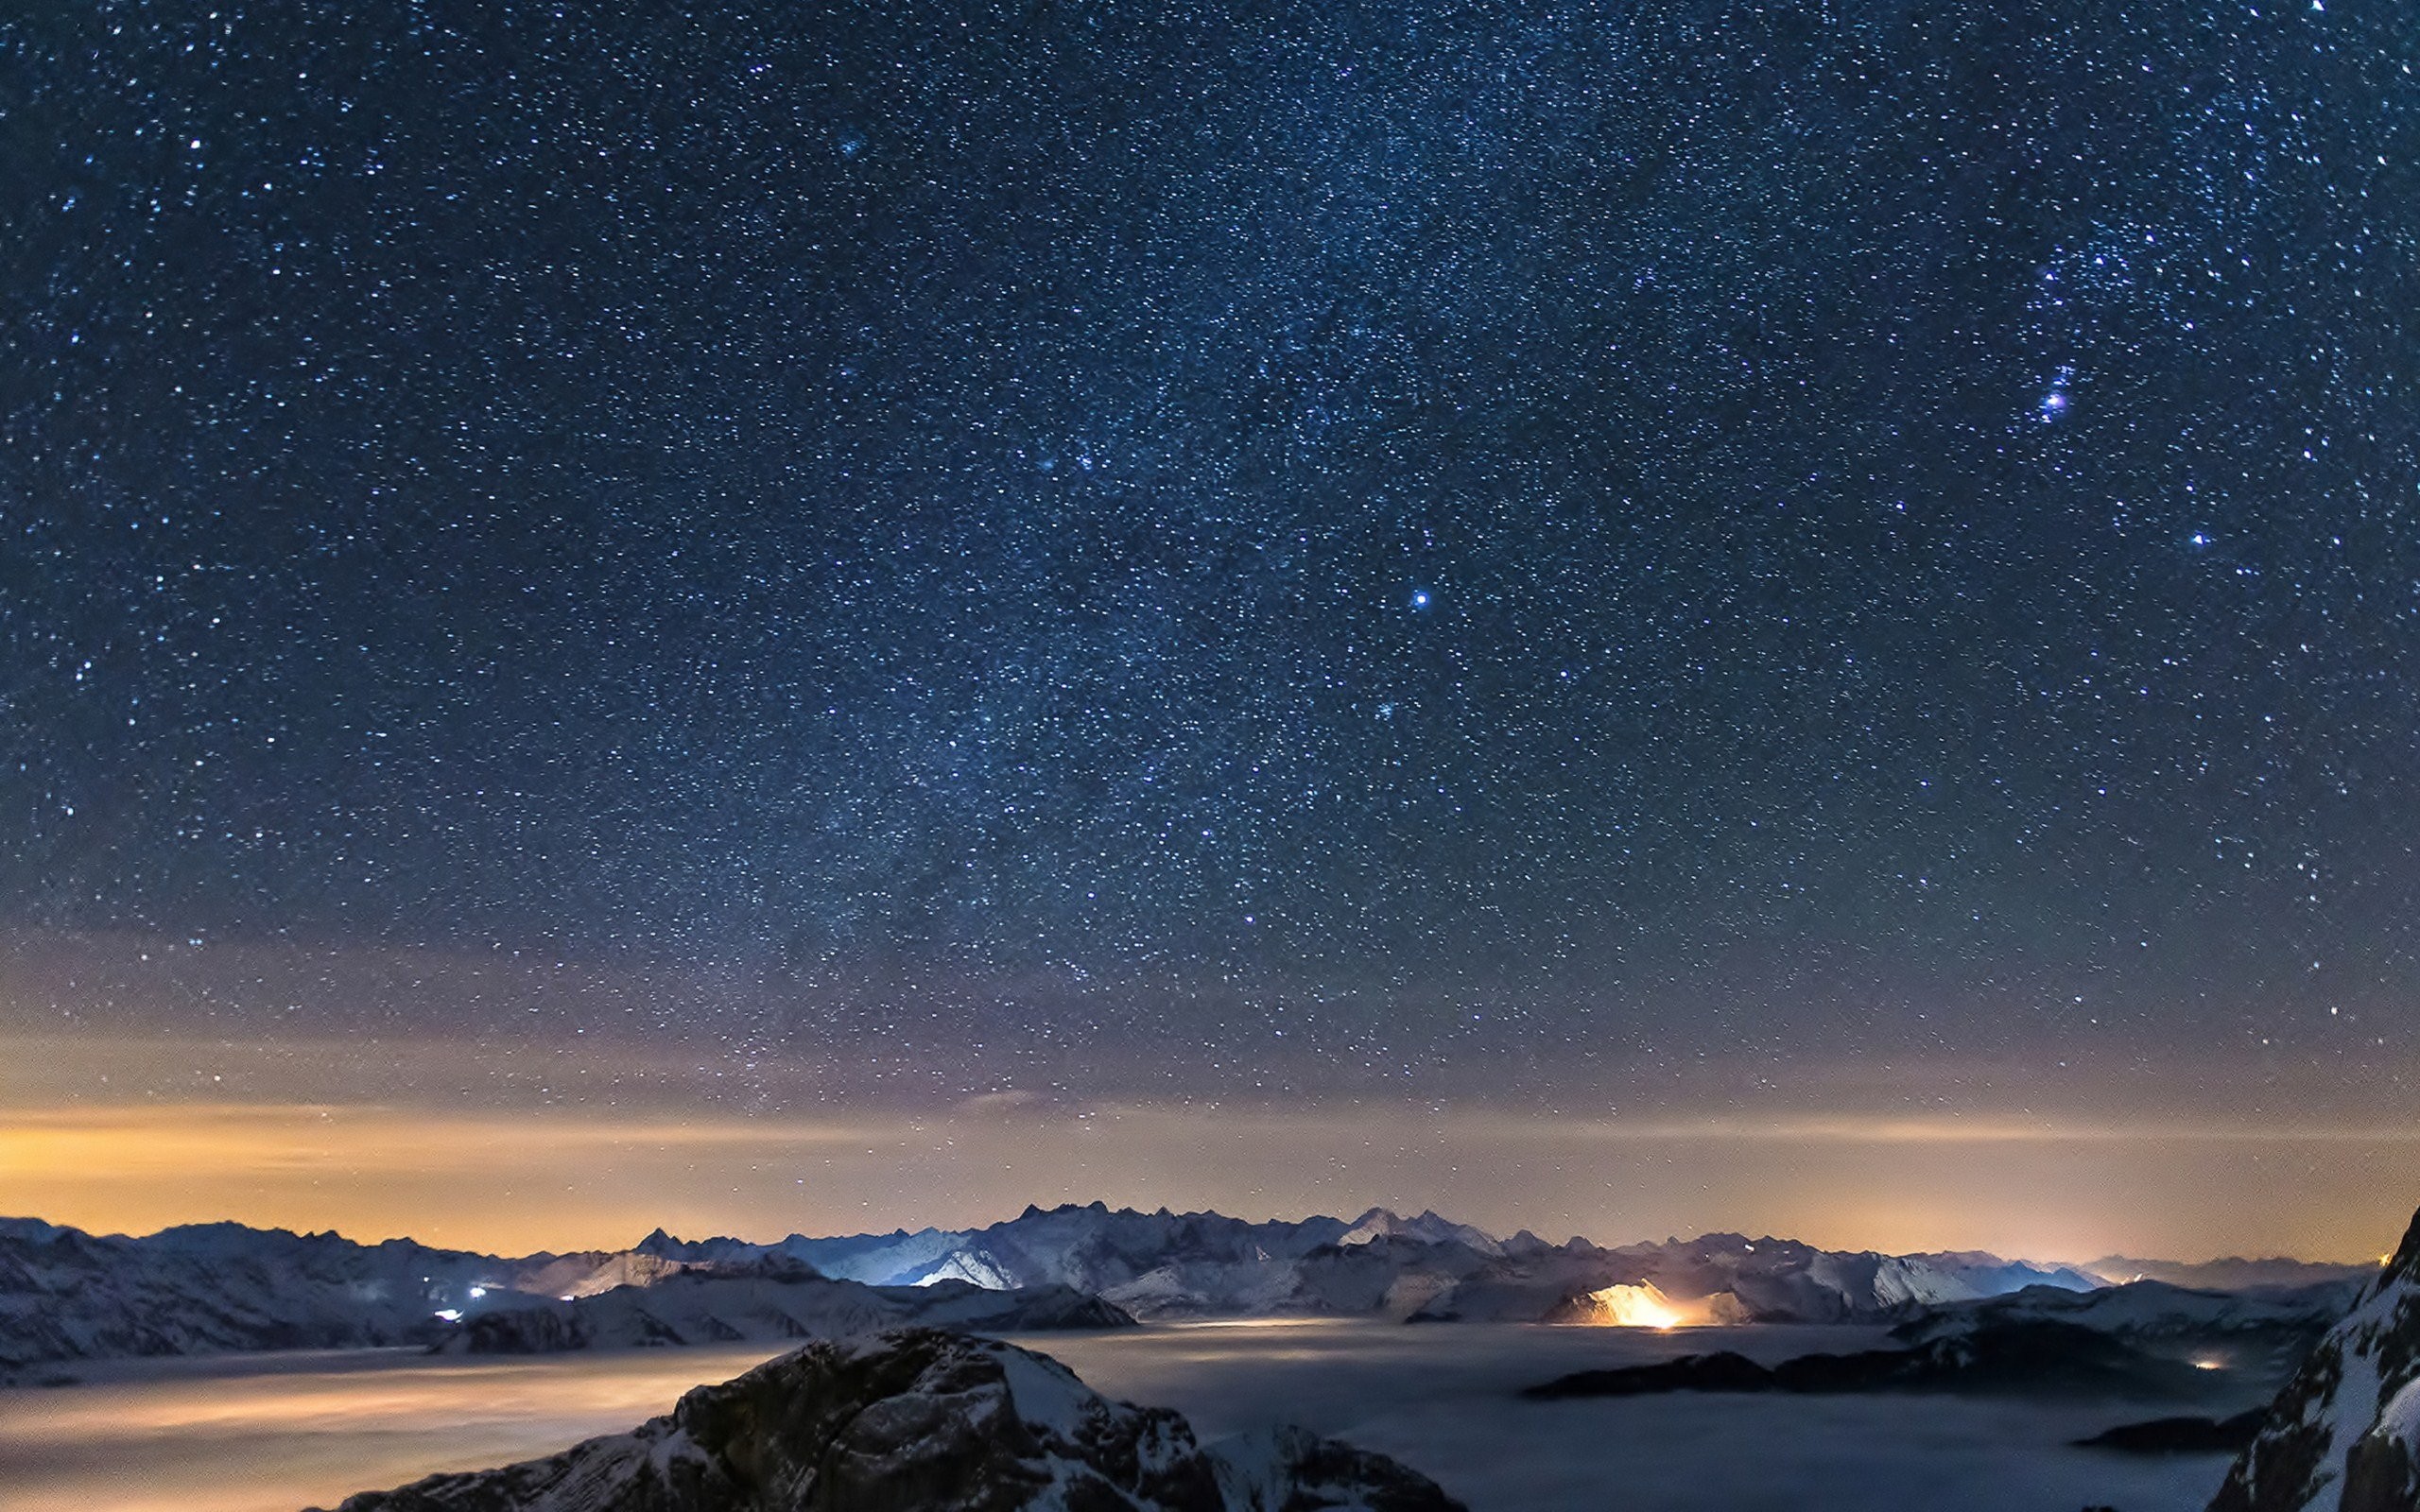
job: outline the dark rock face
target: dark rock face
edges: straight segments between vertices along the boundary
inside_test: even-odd
[[[2420,1506],[2420,1467],[2415,1467],[2415,1451],[2411,1439],[2373,1432],[2357,1442],[2348,1453],[2341,1512],[2411,1512]]]
[[[1820,1394],[1891,1390],[2191,1396],[2204,1387],[2189,1366],[2147,1354],[2098,1331],[2064,1323],[2027,1321],[1988,1326],[1909,1349],[1805,1355],[1768,1368],[1735,1353],[1691,1356],[1651,1366],[1576,1373],[1525,1390],[1533,1399],[1629,1395],[1670,1391],[1775,1391]]]
[[[2105,1449],[2126,1453],[2150,1454],[2236,1452],[2251,1442],[2266,1418],[2265,1409],[2257,1409],[2222,1419],[2201,1417],[2175,1417],[2120,1425],[2077,1442],[2080,1447]]]
[[[2210,1512],[2420,1512],[2420,1216],[2415,1216],[2398,1249],[2344,1317],[2325,1337],[2271,1405],[2258,1434],[2234,1463]]]
[[[1558,1400],[1587,1397],[1618,1397],[1685,1391],[1712,1392],[1768,1392],[1781,1389],[1773,1370],[1734,1351],[1724,1351],[1704,1355],[1691,1355],[1650,1366],[1576,1372],[1524,1389],[1522,1396],[1533,1400]]]
[[[548,1458],[482,1472],[436,1476],[406,1487],[348,1497],[339,1512],[1307,1512],[1326,1508],[1384,1512],[1459,1512],[1459,1505],[1428,1480],[1385,1458],[1292,1430],[1203,1450],[1181,1415],[1106,1401],[1054,1361],[1004,1344],[919,1329],[813,1344],[723,1384],[690,1391],[671,1413],[627,1435],[595,1439]]]

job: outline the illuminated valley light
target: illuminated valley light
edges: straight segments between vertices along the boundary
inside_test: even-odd
[[[1684,1322],[1683,1314],[1660,1290],[1651,1283],[1611,1285],[1585,1295],[1577,1321],[1599,1327],[1670,1329]]]
[[[475,1300],[482,1298],[487,1295],[487,1289],[482,1286],[474,1286],[469,1289],[469,1297]]]
[[[2217,1370],[2224,1368],[2224,1362],[2217,1359],[2198,1359],[2193,1362],[2196,1368],[2204,1370]]]
[[[441,1309],[436,1311],[434,1314],[437,1318],[449,1322],[458,1322],[462,1316],[461,1311],[453,1309]]]

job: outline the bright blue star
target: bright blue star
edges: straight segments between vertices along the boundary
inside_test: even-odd
[[[1410,607],[1416,610],[1425,610],[1430,607],[1432,600],[1430,593],[1424,589],[1415,589],[1409,598]]]

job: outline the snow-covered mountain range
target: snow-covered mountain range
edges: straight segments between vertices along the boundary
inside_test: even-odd
[[[74,1360],[287,1349],[413,1346],[518,1351],[598,1346],[793,1338],[910,1323],[1007,1332],[1132,1324],[1120,1311],[1057,1286],[999,1293],[963,1285],[886,1289],[816,1276],[812,1269],[778,1255],[703,1263],[639,1250],[506,1258],[434,1248],[401,1239],[366,1246],[332,1233],[303,1235],[227,1224],[174,1228],[142,1238],[96,1235],[31,1220],[0,1220],[0,1378]]]
[[[432,1343],[445,1327],[438,1312],[473,1305],[473,1296],[535,1278],[485,1256],[432,1248],[403,1240],[365,1246],[331,1234],[303,1235],[223,1224],[170,1228],[147,1237],[97,1236],[30,1220],[0,1220],[0,1369],[81,1358]]]
[[[0,1220],[0,1373],[78,1358],[393,1345],[507,1351],[800,1337],[912,1323],[998,1332],[1154,1320],[1292,1315],[1371,1316],[1414,1321],[1622,1322],[1890,1321],[2037,1288],[2085,1294],[2103,1284],[2088,1271],[1965,1252],[1883,1256],[1726,1233],[1605,1248],[1579,1237],[1556,1246],[1524,1230],[1505,1240],[1429,1212],[1253,1223],[1213,1212],[1143,1212],[1094,1204],[1027,1211],[981,1228],[782,1240],[678,1239],[659,1229],[629,1250],[506,1257],[220,1224],[173,1228],[146,1237],[96,1236],[31,1220]]]
[[[1611,1287],[1651,1283],[1694,1320],[1872,1321],[1901,1317],[1927,1304],[1992,1297],[2040,1283],[2087,1291],[2102,1283],[2085,1272],[1969,1252],[1901,1256],[1827,1251],[1793,1242],[1723,1234],[1604,1248],[1579,1237],[1554,1246],[1525,1230],[1503,1240],[1427,1211],[1409,1220],[1376,1208],[1351,1221],[1328,1217],[1255,1224],[1217,1214],[1115,1210],[1098,1204],[1038,1209],[984,1228],[818,1238],[797,1235],[767,1246],[722,1239],[685,1243],[652,1234],[639,1249],[681,1261],[730,1261],[776,1250],[832,1275],[893,1286],[960,1278],[994,1287],[1060,1283],[1098,1296],[1145,1319],[1291,1314],[1377,1314],[1415,1320],[1548,1321],[1588,1294]]]
[[[921,1329],[814,1343],[723,1384],[691,1390],[671,1412],[627,1434],[592,1439],[557,1455],[493,1470],[435,1476],[399,1489],[348,1497],[339,1512],[514,1512],[577,1508],[581,1512],[705,1512],[710,1509],[983,1508],[990,1512],[1078,1512],[1114,1508],[1144,1512],[1458,1512],[1459,1504],[1427,1479],[1383,1456],[1288,1428],[1203,1447],[1181,1414],[1106,1400],[1056,1361],[1011,1346]]]
[[[1014,1332],[1134,1326],[1132,1316],[1095,1297],[1057,1284],[1006,1290],[989,1289],[953,1279],[920,1286],[876,1286],[821,1276],[802,1263],[774,1257],[755,1263],[740,1262],[681,1268],[649,1285],[627,1285],[584,1296],[493,1307],[468,1315],[438,1345],[441,1350],[475,1353],[533,1353],[582,1349],[631,1348],[835,1337],[911,1324],[965,1332]]]
[[[2420,1507],[2420,1215],[2416,1215],[2397,1250],[2277,1396],[2259,1433],[2235,1462],[2209,1512],[2411,1512]]]
[[[1673,1322],[1880,1321],[1907,1316],[1923,1307],[1997,1296],[2032,1285],[2088,1291],[2099,1283],[2078,1271],[1971,1252],[1904,1255],[1827,1251],[1792,1241],[1716,1233],[1688,1241],[1672,1240],[1604,1249],[1576,1238],[1563,1246],[1519,1245],[1469,1270],[1410,1314],[1414,1320],[1554,1321],[1570,1314],[1575,1301],[1613,1287],[1651,1286],[1674,1307]]]
[[[2294,1287],[2260,1287],[2236,1292],[2182,1287],[2150,1280],[2086,1293],[2033,1286],[2010,1295],[1933,1308],[1895,1329],[1893,1336],[1915,1343],[1971,1336],[1983,1330],[2037,1321],[2071,1324],[2107,1334],[2152,1354],[2189,1361],[2206,1370],[2233,1372],[2233,1378],[2274,1384],[2284,1380],[2357,1299],[2366,1280],[2333,1280]]]

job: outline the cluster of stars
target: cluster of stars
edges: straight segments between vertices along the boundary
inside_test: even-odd
[[[159,1014],[219,1023],[453,1016],[510,1033],[579,1020],[600,999],[538,987],[291,992],[191,965],[227,941],[577,960],[617,979],[613,1016],[755,1057],[853,1048],[874,1077],[935,1064],[1073,1085],[1112,1061],[1193,1087],[1403,1082],[1491,1092],[1715,1053],[1772,1066],[1816,1054],[2253,1044],[2374,1058],[2411,990],[2420,500],[2411,314],[2420,301],[2420,96],[2392,16],[2159,2],[2014,28],[1986,8],[1481,6],[1441,17],[1328,6],[1238,22],[1210,9],[717,9],[697,15],[93,6],[0,24],[15,199],[0,412],[0,929],[180,944]]]

